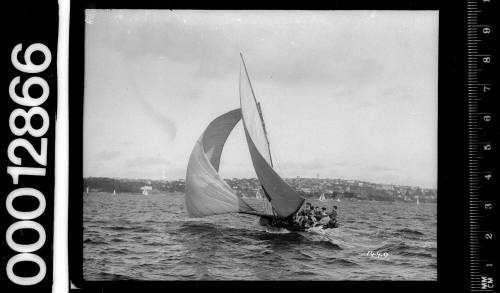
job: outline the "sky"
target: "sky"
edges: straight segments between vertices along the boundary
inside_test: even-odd
[[[211,121],[222,114],[239,107],[238,87],[240,51],[244,56],[256,97],[261,104],[276,170],[284,178],[309,177],[353,179],[381,183],[436,188],[437,180],[438,18],[438,11],[251,11],[87,10],[85,23],[84,148],[84,176],[159,179],[173,180],[185,178],[188,159],[196,141]],[[231,133],[223,151],[220,172],[223,178],[246,178],[255,177],[241,121]]]

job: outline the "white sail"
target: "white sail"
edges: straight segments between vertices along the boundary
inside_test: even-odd
[[[241,55],[240,78],[240,84],[239,88],[240,94],[240,102],[243,121],[246,137],[255,171],[262,186],[265,196],[269,200],[277,215],[281,217],[287,217],[295,213],[303,203],[304,199],[287,184],[273,169],[272,160],[267,136],[260,106],[257,102],[255,96],[248,74],[247,69],[242,56]]]
[[[272,166],[272,161],[269,144],[267,138],[265,127],[260,109],[260,106],[257,102],[254,95],[253,89],[250,82],[242,56],[242,63],[240,67],[240,78],[239,87],[241,108],[246,131],[252,140],[256,148],[268,164]]]
[[[237,195],[223,179],[218,174],[220,159],[223,147],[231,131],[241,118],[241,113],[240,109],[236,109],[220,116],[210,123],[196,143],[190,157],[187,169],[185,191],[185,202],[188,215],[192,217],[200,217],[218,214],[238,212],[260,215],[267,214],[263,209],[259,209],[259,205],[251,207]]]
[[[326,199],[324,193],[322,193],[319,198],[320,201],[325,201]]]
[[[142,191],[142,195],[146,195],[145,196],[149,195],[149,191],[153,190],[152,189],[152,186],[146,185],[140,188]]]

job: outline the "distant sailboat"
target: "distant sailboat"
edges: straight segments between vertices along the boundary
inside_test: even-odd
[[[116,191],[114,189],[113,191],[113,195],[116,195]]]
[[[256,199],[263,200],[264,198],[261,193],[260,190],[261,189],[257,189],[255,197]]]
[[[145,196],[149,195],[149,191],[153,190],[152,189],[152,186],[144,185],[146,186],[144,186],[140,188],[142,191],[142,195],[146,195]]]
[[[326,194],[322,193],[319,198],[319,201],[326,201],[325,195]]]
[[[242,55],[241,56],[239,86],[240,108],[228,112],[218,117],[209,124],[196,143],[190,156],[187,169],[185,191],[185,204],[189,217],[200,217],[228,213],[242,213],[260,216],[286,218],[296,213],[305,200],[279,176],[273,168],[269,142],[260,104],[256,99]],[[232,129],[242,119],[247,143],[254,168],[261,186],[262,194],[258,191],[255,199],[250,198],[244,199],[238,196],[235,192],[218,174],[221,154],[225,143]],[[257,199],[258,195],[262,196],[262,200]]]

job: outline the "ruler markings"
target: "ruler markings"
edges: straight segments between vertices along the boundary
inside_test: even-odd
[[[482,251],[485,234],[492,232],[482,227],[483,211],[482,203],[491,203],[491,201],[480,199],[482,193],[480,176],[489,172],[482,172],[482,166],[480,162],[484,157],[481,151],[484,145],[491,142],[485,142],[483,137],[481,140],[478,135],[482,134],[483,128],[479,123],[481,115],[492,115],[480,110],[479,100],[481,101],[480,93],[482,93],[481,87],[490,86],[490,83],[484,83],[485,76],[482,74],[491,74],[484,71],[483,66],[487,66],[484,58],[489,57],[491,58],[493,54],[479,46],[481,39],[487,37],[480,32],[485,33],[485,28],[492,29],[488,19],[481,18],[481,23],[478,23],[481,15],[489,6],[479,7],[480,3],[484,3],[480,0],[466,0],[466,54],[467,76],[466,80],[467,102],[468,113],[467,118],[467,130],[466,134],[468,135],[467,165],[469,177],[468,179],[469,209],[469,260],[470,282],[469,289],[474,292],[491,292],[495,290],[489,288],[485,288],[484,284],[481,261],[489,261]],[[492,39],[495,35],[490,34],[488,37]]]

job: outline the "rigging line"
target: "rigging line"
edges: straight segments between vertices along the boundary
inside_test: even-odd
[[[283,177],[284,178],[287,178],[287,174],[283,172],[283,170],[280,165],[279,162],[280,162],[282,157],[281,157],[280,153],[281,148],[277,147],[276,146],[276,142],[275,144],[274,139],[272,143],[275,147],[275,150],[270,150],[272,153],[274,160],[275,165],[273,168],[278,171],[279,175]],[[271,136],[268,130],[268,139],[271,140]],[[291,186],[293,190],[297,192],[297,191],[296,187],[293,187]],[[285,180],[286,183],[286,180],[284,179],[282,180]],[[287,184],[289,184],[288,181]]]
[[[263,126],[267,142],[268,145],[269,155],[271,159],[271,166],[274,170],[276,166],[278,168],[276,168],[281,174],[281,169],[278,162],[280,158],[280,157],[275,156],[278,154],[276,152],[272,150],[270,146],[271,142],[269,130],[266,126],[263,119],[263,115],[261,111],[260,104],[259,102],[259,109],[263,124]],[[273,145],[276,149],[276,146],[273,141]]]
[[[272,154],[272,155],[274,159],[274,164],[276,165],[272,167],[276,167],[280,174],[280,175],[284,175],[282,174],[282,170],[280,166],[279,161],[281,161],[281,156],[275,151],[270,148],[271,149],[269,149]],[[269,143],[271,139],[270,139],[271,137],[268,130],[268,137]],[[273,140],[273,144],[275,147],[275,149],[279,149],[280,148],[276,148],[276,145]]]
[[[271,152],[270,142],[268,137],[268,133],[266,127],[265,120],[264,122],[263,114],[261,109],[260,102],[257,102],[257,106],[260,117],[261,120],[264,133],[268,147],[270,162],[272,168],[273,166],[273,162]]]
[[[279,171],[279,175],[280,175],[284,178],[287,178],[287,174],[288,176],[289,174],[284,173],[279,163],[280,162],[282,157],[281,157],[280,153],[281,147],[280,149],[278,146],[277,151],[272,151],[275,165],[276,169]],[[298,192],[298,190],[296,186],[294,186],[290,185],[291,184],[287,182],[290,186],[294,191]],[[276,146],[275,142],[273,140],[273,145]],[[270,137],[272,136],[268,135],[268,139],[270,139]],[[286,180],[284,179],[283,180],[286,182]]]

